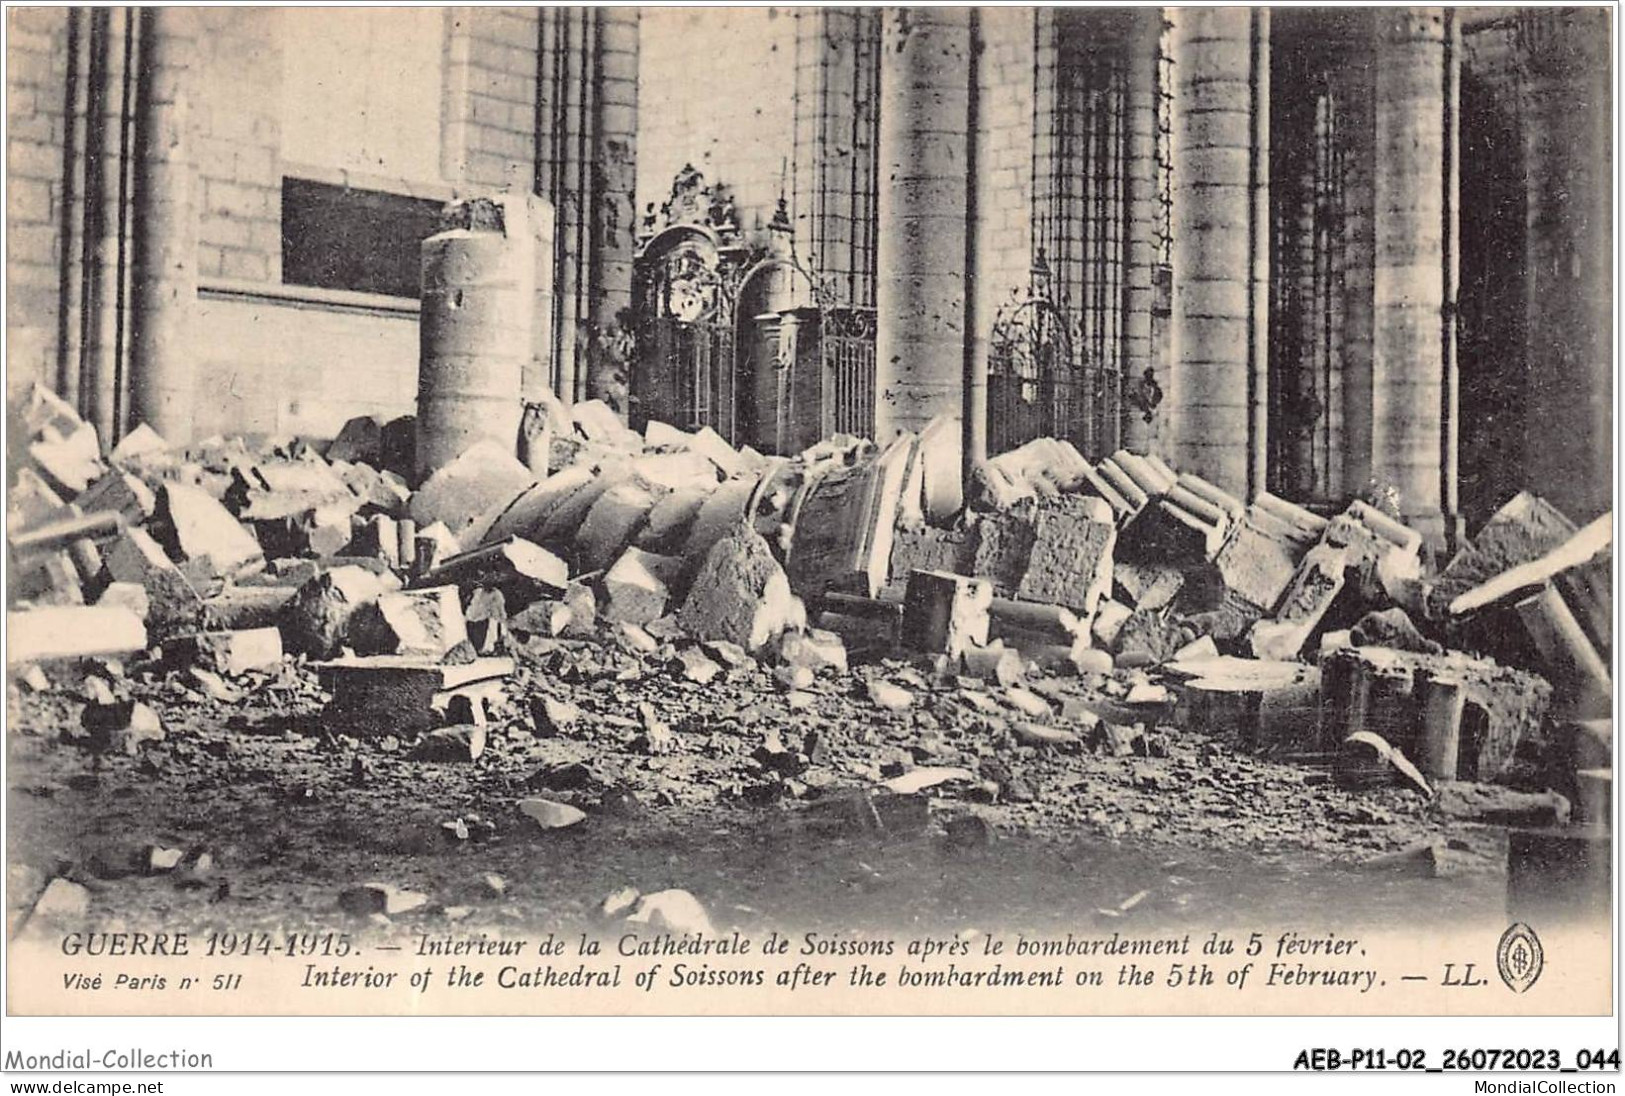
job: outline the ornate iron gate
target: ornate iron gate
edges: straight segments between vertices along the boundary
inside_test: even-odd
[[[871,435],[874,415],[875,311],[847,305],[794,254],[792,225],[783,203],[764,240],[744,241],[726,187],[708,185],[691,166],[677,175],[671,195],[657,215],[652,209],[645,215],[642,247],[634,264],[635,362],[631,381],[633,426],[659,419],[689,431],[710,426],[734,445],[749,444],[765,451],[793,451],[835,432]],[[788,274],[775,293],[758,278],[776,272]],[[785,291],[787,281],[803,288]]]
[[[736,433],[736,308],[739,283],[748,265],[749,249],[739,245],[732,200],[725,188],[707,186],[699,172],[688,166],[677,176],[670,196],[657,215],[651,209],[644,219],[645,241],[634,265],[633,292],[637,349],[631,381],[631,421],[637,428],[653,418],[690,431],[710,426],[732,443]]]
[[[1049,295],[1041,253],[1029,292],[1015,296],[997,313],[991,334],[988,375],[988,452],[997,454],[1039,437],[1051,436],[1071,441],[1084,454],[1096,459],[1118,448],[1121,407],[1120,376],[1114,362],[1096,360],[1081,332],[1083,326]]]

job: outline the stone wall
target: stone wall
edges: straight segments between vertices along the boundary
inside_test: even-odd
[[[789,8],[651,8],[643,9],[639,65],[640,105],[638,141],[637,206],[640,216],[651,202],[657,208],[668,195],[674,176],[689,163],[712,183],[721,182],[732,188],[743,229],[766,227],[780,194],[791,192],[788,168],[793,159],[796,21]]]

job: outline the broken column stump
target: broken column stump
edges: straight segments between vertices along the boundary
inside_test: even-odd
[[[904,604],[903,631],[905,640],[917,650],[945,654],[957,660],[969,646],[983,647],[988,643],[993,587],[989,580],[936,571],[916,571],[909,576]]]
[[[1427,728],[1428,680],[1460,681],[1462,694],[1462,716],[1457,732],[1457,767],[1450,779],[1489,781],[1507,772],[1522,741],[1542,742],[1542,722],[1552,697],[1552,688],[1542,677],[1458,652],[1436,655],[1369,647],[1344,647],[1329,652],[1322,658],[1321,741],[1328,749],[1357,731],[1373,732],[1413,759],[1420,755],[1424,734],[1443,739],[1449,737],[1446,727]],[[1433,714],[1441,719],[1453,705]]]
[[[354,734],[417,733],[434,727],[454,695],[467,695],[483,702],[490,690],[513,672],[514,660],[504,657],[486,657],[455,665],[408,657],[383,655],[367,657],[349,657],[312,664],[323,686],[333,697],[325,713],[333,719],[332,726]]]

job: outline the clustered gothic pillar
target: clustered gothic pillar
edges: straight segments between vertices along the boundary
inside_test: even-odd
[[[1379,487],[1396,489],[1402,515],[1407,522],[1437,542],[1444,532],[1441,491],[1443,371],[1441,328],[1444,302],[1445,44],[1443,12],[1436,8],[1384,9],[1377,14],[1373,245],[1371,467]]]
[[[876,438],[883,441],[902,431],[918,431],[937,415],[962,413],[966,333],[968,203],[973,11],[967,8],[906,8],[887,10],[882,53],[877,255]]]
[[[1173,357],[1165,387],[1168,392],[1170,456],[1177,467],[1202,475],[1238,495],[1249,491],[1255,457],[1252,439],[1265,425],[1252,422],[1254,388],[1263,381],[1251,367],[1263,348],[1264,315],[1255,315],[1255,255],[1268,241],[1255,227],[1255,62],[1260,49],[1253,11],[1229,7],[1174,11],[1173,48],[1176,85],[1173,112]]]
[[[180,8],[122,9],[74,10],[68,13],[64,151],[61,203],[59,377],[62,392],[94,426],[103,445],[111,447],[131,426],[144,421],[171,441],[184,443],[191,437],[194,352],[188,333],[197,290],[198,217],[196,172],[188,137],[188,99],[196,41],[193,12]]]
[[[636,8],[543,8],[539,26],[536,189],[555,205],[552,351],[554,387],[566,401],[607,395],[615,380],[608,371],[596,367],[621,310],[630,305],[631,264],[636,230],[634,211],[639,16]]]
[[[1612,240],[1609,17],[1603,8],[1519,12],[1518,43],[1526,71],[1522,107],[1528,186],[1529,249],[1526,262],[1529,309],[1527,358],[1531,379],[1527,417],[1528,483],[1578,521],[1593,517],[1609,508],[1613,395],[1611,361],[1613,269],[1610,254]]]
[[[1161,8],[1136,8],[1129,15],[1127,83],[1127,116],[1128,136],[1126,212],[1128,217],[1127,290],[1123,339],[1123,383],[1129,387],[1142,381],[1148,368],[1154,371],[1156,358],[1153,337],[1154,280],[1156,263],[1158,206],[1156,142],[1159,87],[1158,56],[1163,17]],[[1140,409],[1125,403],[1122,426],[1123,444],[1138,451],[1146,451],[1150,442],[1149,424]]]
[[[191,10],[174,6],[140,9],[140,52],[134,173],[133,325],[131,349],[131,402],[133,422],[144,422],[170,441],[187,441],[192,427],[195,352],[190,339],[190,322],[197,291],[198,212],[195,203],[196,173],[189,146],[187,85],[195,42]]]

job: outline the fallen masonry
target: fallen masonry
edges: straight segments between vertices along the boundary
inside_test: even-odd
[[[314,743],[348,788],[366,789],[394,765],[464,789],[469,800],[437,821],[452,842],[519,825],[532,840],[568,840],[618,812],[681,810],[722,797],[748,810],[784,809],[796,827],[897,838],[936,830],[959,853],[985,844],[1023,816],[974,813],[1067,803],[1066,824],[1117,838],[1154,833],[1169,820],[1248,818],[1234,836],[1203,826],[1201,841],[1244,841],[1253,832],[1324,832],[1321,796],[1355,819],[1363,800],[1565,834],[1611,812],[1611,526],[1604,517],[1580,527],[1532,494],[1515,497],[1441,568],[1431,570],[1417,533],[1362,499],[1316,513],[1266,493],[1246,502],[1149,454],[1120,451],[1092,461],[1067,442],[1042,438],[989,460],[961,491],[951,418],[879,444],[838,435],[794,455],[767,457],[653,421],[636,434],[605,404],[553,407],[523,456],[487,438],[437,454],[418,476],[413,422],[352,421],[331,441],[215,439],[178,447],[140,430],[108,453],[65,404],[37,388],[11,410],[33,457],[12,475],[8,663],[16,700],[96,764],[183,768],[190,756],[231,763],[238,715]],[[499,770],[518,742],[571,748],[545,784]],[[704,919],[704,907],[672,890],[641,898],[642,923]],[[1095,766],[1113,766],[1135,806],[1094,801]],[[367,883],[344,901],[384,917],[401,894]],[[231,714],[207,735],[176,713],[199,703]],[[1259,792],[1254,765],[1299,775]],[[204,879],[187,849],[177,877]]]

